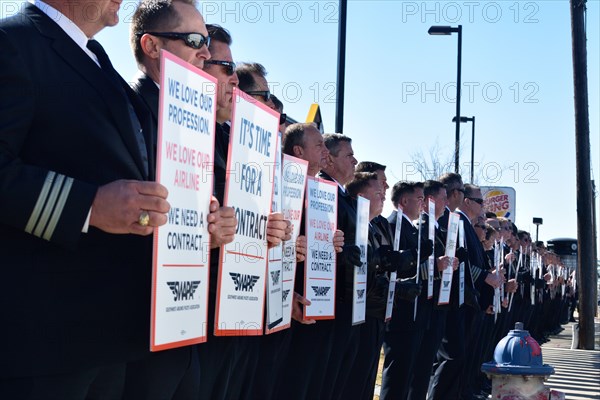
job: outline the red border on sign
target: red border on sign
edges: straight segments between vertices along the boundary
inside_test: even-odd
[[[190,345],[199,343],[203,343],[207,341],[207,333],[203,336],[196,338],[168,343],[160,345],[156,345],[155,334],[156,313],[157,269],[158,228],[155,228],[153,236],[152,286],[151,293],[150,352],[158,351]],[[218,80],[196,67],[184,61],[167,51],[161,49],[160,58],[161,71],[164,71],[165,63],[167,59],[196,74],[201,76],[218,86]],[[163,134],[161,126],[159,124],[158,129],[156,164],[156,182],[160,184],[159,173],[162,165],[161,146]],[[214,164],[215,133],[213,134],[212,141],[212,145],[209,153]],[[159,115],[163,113],[164,105],[163,98],[159,96]],[[206,313],[205,320],[208,321],[208,297],[206,300]],[[164,80],[164,75],[161,74],[161,87],[166,87]],[[216,107],[213,107],[213,119],[216,124]],[[214,178],[210,185],[210,193],[213,193],[214,187]],[[208,273],[206,285],[210,288],[210,273]],[[210,250],[208,251],[207,264],[210,262]],[[208,233],[208,243],[210,243],[210,233]],[[216,101],[216,93],[214,99]]]
[[[289,316],[290,322],[286,324],[277,326],[270,330],[269,331],[267,327],[267,334],[271,334],[287,329],[291,327],[291,317],[293,306],[293,294],[295,286],[295,278],[297,265],[297,261],[294,261],[294,266],[291,280],[285,280],[282,282],[287,282],[291,281],[291,290],[290,288],[292,298],[289,309]],[[306,189],[308,174],[308,161],[286,154],[282,154],[282,169],[283,167],[285,158],[293,159],[293,162],[299,163],[304,165],[306,169],[304,185],[304,189],[301,201],[303,204],[305,197]]]
[[[336,303],[336,288],[337,282],[335,278],[337,275],[337,260],[336,258],[334,263],[333,284],[333,314],[328,316],[311,316],[307,318],[315,320],[326,320],[335,319]],[[335,226],[334,233],[337,228],[338,196],[338,184],[334,182],[330,181],[317,177],[307,177],[307,182],[309,178],[310,179],[320,183],[326,184],[335,187],[335,205],[336,203],[334,219]],[[307,271],[305,266],[304,277],[304,293],[306,296],[308,282],[307,281]],[[303,309],[303,318],[307,320],[306,309],[306,305]],[[305,209],[309,208],[308,207],[308,203],[305,197]],[[306,212],[304,216],[306,219]]]
[[[255,329],[219,329],[220,315],[219,316],[222,275],[223,266],[224,248],[222,246],[219,258],[219,267],[215,311],[214,336],[259,336],[263,334],[264,308],[263,304],[260,322],[261,326]],[[271,109],[237,88],[238,87],[234,87],[232,97],[232,114],[231,121],[235,121],[237,108],[238,98],[241,97],[257,106],[262,110],[276,118],[279,122],[279,113]],[[226,177],[226,182],[229,181],[231,173],[231,156],[233,139],[235,132],[231,129],[228,150]],[[223,203],[228,205],[229,185],[225,185],[225,190]],[[264,279],[263,286],[263,296],[265,296],[266,284],[266,279]],[[267,267],[267,257],[264,257],[265,267],[265,278]],[[272,204],[273,187],[274,180],[272,186],[270,202]]]

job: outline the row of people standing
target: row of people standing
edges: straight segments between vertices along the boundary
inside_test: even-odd
[[[183,399],[372,398],[381,346],[386,353],[382,398],[424,398],[429,388],[429,397],[448,399],[462,387],[468,364],[464,333],[474,336],[484,317],[485,302],[476,309],[490,288],[501,284],[467,233],[467,250],[459,251],[458,258],[467,264],[466,306],[458,307],[454,291],[449,307],[439,309],[425,294],[424,260],[435,250],[437,287],[441,271],[459,264],[443,254],[448,211],[459,207],[466,226],[481,209],[480,189],[462,184],[461,178],[451,174],[423,185],[402,181],[392,189],[392,203],[404,207],[399,251],[393,251],[396,217],[381,218],[387,187],[384,165],[367,161],[357,165],[349,137],[335,134],[322,136],[312,124],[298,124],[285,129],[283,152],[309,161],[309,174],[338,183],[338,232],[334,239],[337,254],[336,320],[316,322],[302,319],[301,307],[307,303],[297,279],[292,328],[266,337],[217,337],[210,335],[206,344],[155,353],[148,353],[149,305],[152,234],[154,227],[165,224],[169,204],[166,189],[154,181],[161,49],[167,50],[218,79],[214,198],[208,220],[212,239],[208,326],[213,326],[219,248],[233,240],[237,223],[232,209],[223,205],[233,89],[236,85],[270,107],[278,108],[269,92],[264,69],[257,63],[236,68],[231,51],[232,37],[221,26],[205,24],[194,0],[143,0],[132,17],[130,42],[141,73],[131,89],[113,68],[103,48],[92,38],[103,28],[118,23],[119,2],[98,1],[40,0],[24,6],[19,15],[0,21],[0,80],[0,181],[2,186],[0,232],[6,286],[2,293],[3,307],[2,316],[12,327],[2,331],[3,355],[0,397],[15,399]],[[351,272],[360,262],[360,251],[354,244],[356,198],[359,194],[371,200],[368,259],[367,323],[351,325]],[[428,195],[436,199],[436,240],[419,243],[416,220],[420,220],[422,203]],[[268,242],[273,246],[290,237],[290,223],[277,213],[268,216]],[[383,323],[391,272],[398,273],[393,321]],[[298,240],[298,271],[303,271],[303,242]],[[98,11],[98,18],[88,18],[91,7]],[[431,386],[429,378],[433,363],[437,364]],[[421,284],[416,283],[416,275],[422,274]],[[32,290],[22,291],[25,282]]]

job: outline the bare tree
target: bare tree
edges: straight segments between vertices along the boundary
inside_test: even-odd
[[[427,150],[419,150],[411,154],[410,168],[412,173],[416,179],[426,180],[430,179],[435,180],[439,178],[442,174],[455,171],[454,149],[440,147],[438,140]],[[459,172],[463,178],[463,182],[468,182],[478,185],[493,185],[497,183],[496,178],[500,178],[503,172],[510,168],[510,165],[494,161],[483,162],[483,160],[475,161],[474,166],[474,178],[472,183],[470,178],[471,163],[470,159],[459,164]],[[462,159],[463,148],[461,146],[459,156]]]
[[[454,171],[454,152],[442,148],[437,140],[428,150],[426,154],[422,149],[410,154],[412,166],[416,172],[420,174],[422,180],[435,180],[445,173]]]

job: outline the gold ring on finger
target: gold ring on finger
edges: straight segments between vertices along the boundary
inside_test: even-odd
[[[146,226],[148,226],[150,219],[149,213],[146,211],[142,211],[139,216],[138,219],[138,224],[145,227]]]

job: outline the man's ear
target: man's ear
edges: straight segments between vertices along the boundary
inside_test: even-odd
[[[160,50],[162,47],[160,42],[157,38],[153,36],[148,34],[144,34],[140,39],[140,43],[142,50],[146,56],[152,59],[158,59],[160,56]]]
[[[398,204],[404,209],[406,206],[406,202],[407,204],[408,199],[407,197],[403,197],[399,200]]]
[[[301,157],[304,153],[302,146],[298,145],[294,145],[296,146],[293,146],[293,155],[298,158],[302,158]]]
[[[330,154],[328,154],[327,157],[327,167],[329,168],[333,166],[334,164],[333,160],[333,156]]]

